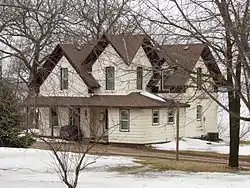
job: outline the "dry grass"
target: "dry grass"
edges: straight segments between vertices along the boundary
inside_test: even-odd
[[[250,145],[250,141],[246,141],[242,140],[241,139],[240,144],[246,145]]]
[[[164,171],[173,170],[178,171],[197,172],[225,172],[232,173],[240,171],[250,171],[249,169],[239,168],[231,168],[226,165],[218,164],[214,164],[201,162],[181,161],[169,160],[165,159],[151,158],[146,158],[142,157],[144,158],[138,158],[134,161],[142,166],[121,166],[112,168],[111,167],[109,171],[113,171],[123,173],[132,173],[130,174],[145,172],[160,171]]]

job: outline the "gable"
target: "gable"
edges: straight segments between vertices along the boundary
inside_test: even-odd
[[[78,96],[87,96],[88,92],[88,88],[73,66],[71,64],[65,56],[62,56],[62,57],[59,62],[58,62],[50,73],[44,81],[40,87],[40,92],[39,94],[43,96],[73,96],[71,97]],[[66,90],[61,90],[60,85],[60,74],[61,68],[67,68],[68,70],[68,89]]]
[[[215,82],[218,81],[217,76],[221,74],[218,66],[213,57],[208,47],[204,44],[186,44],[184,45],[163,45],[161,50],[159,53],[160,59],[163,59],[165,63],[160,64],[160,68],[167,65],[174,70],[172,76],[170,76],[165,85],[174,86],[174,87],[179,86],[184,86],[190,78],[190,74],[195,71],[195,67],[200,58],[205,66]],[[161,78],[160,72],[159,70],[154,73],[147,87],[152,87],[157,84],[158,84]]]

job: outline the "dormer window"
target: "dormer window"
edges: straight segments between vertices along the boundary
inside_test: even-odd
[[[201,90],[202,78],[202,68],[198,67],[200,68],[197,68],[197,89],[200,90]]]
[[[68,69],[66,68],[61,68],[60,80],[61,90],[68,89]]]
[[[108,67],[105,68],[106,76],[106,90],[114,90],[115,88],[115,80],[114,76],[115,72],[114,74],[115,68],[112,66]]]
[[[136,69],[137,74],[137,78],[136,82],[137,86],[137,89],[141,90],[143,86],[143,68],[141,67],[137,67],[137,71]]]
[[[170,93],[170,90],[167,84],[168,77],[169,78],[172,74],[172,70],[168,69],[163,69],[161,72],[161,90],[164,91],[169,91]]]

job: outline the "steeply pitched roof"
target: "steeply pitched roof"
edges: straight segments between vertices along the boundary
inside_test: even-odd
[[[206,44],[178,44],[176,45],[163,45],[161,46],[161,50],[158,52],[160,59],[164,59],[167,61],[168,65],[172,66],[174,70],[172,76],[171,75],[165,84],[164,82],[164,85],[175,86],[184,86],[190,77],[190,75],[194,68],[197,62],[200,57],[203,59],[205,64],[213,78],[215,82],[219,81],[217,76],[221,73],[220,72],[219,68]],[[159,82],[161,76],[159,71],[155,71],[154,75],[153,75],[148,84],[149,87],[151,87]],[[210,57],[209,59],[206,57]],[[162,63],[161,65],[158,66],[162,66]]]
[[[174,101],[175,100],[169,100],[165,99],[165,101],[162,101],[151,98],[140,94],[135,92],[128,95],[98,95],[90,97],[40,97],[28,98],[24,101],[22,105],[26,106],[35,106],[33,105],[40,106],[78,106],[101,107],[117,107],[142,108],[155,108],[153,107],[162,108],[173,107],[176,105]],[[182,107],[188,107],[189,105],[182,103],[179,105]]]
[[[98,82],[95,80],[92,74],[82,67],[82,63],[88,56],[92,50],[93,49],[93,45],[84,46],[78,47],[76,45],[72,44],[58,44],[54,51],[49,55],[46,61],[40,69],[39,69],[37,77],[32,81],[38,86],[40,86],[49,75],[60,60],[62,57],[64,55],[72,66],[76,71],[88,87],[93,88],[98,88],[99,86]]]
[[[113,47],[116,51],[121,57],[127,65],[130,65],[139,48],[143,43],[144,41],[148,39],[149,40],[147,36],[145,35],[109,35],[111,36],[107,36],[107,38]]]
[[[100,87],[100,86],[91,73],[93,63],[94,63],[107,46],[110,43],[127,65],[131,65],[130,64],[138,50],[141,45],[152,64],[158,57],[157,53],[152,50],[152,45],[149,38],[144,35],[117,35],[113,36],[109,35],[104,35],[99,39],[94,44],[90,45],[77,46],[73,44],[58,44],[52,53],[48,56],[47,60],[43,65],[38,72],[37,76],[32,82],[32,84],[36,84],[39,88],[62,57],[64,55],[68,60],[77,72],[88,87],[93,89]]]

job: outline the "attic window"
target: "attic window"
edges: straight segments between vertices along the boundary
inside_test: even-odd
[[[200,68],[197,68],[197,89],[200,90],[201,90],[202,78],[202,68],[198,67]]]
[[[161,89],[164,90],[164,91],[169,89],[167,83],[168,78],[172,75],[172,70],[168,69],[163,69],[161,72]]]
[[[68,69],[66,68],[61,68],[60,80],[61,90],[66,89],[68,89]]]
[[[115,83],[114,73],[115,74],[114,72],[115,68],[111,66],[110,67],[106,67],[105,69],[106,75],[106,90],[113,90],[115,89],[115,85],[114,85]]]

